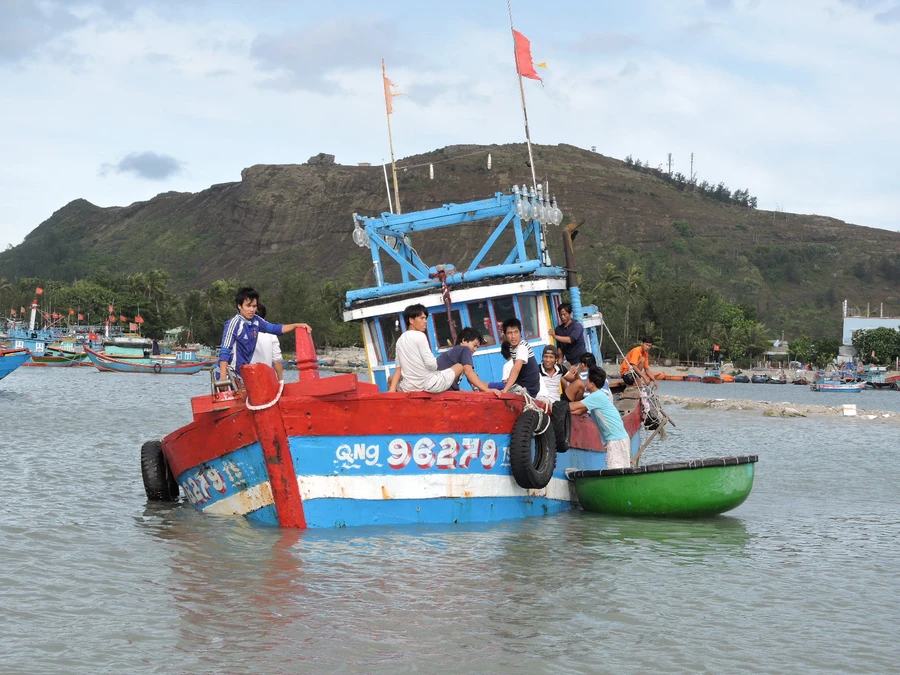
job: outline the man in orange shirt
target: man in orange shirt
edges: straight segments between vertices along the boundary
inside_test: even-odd
[[[635,384],[637,375],[648,385],[652,383],[658,389],[658,384],[654,376],[649,369],[649,353],[653,343],[653,338],[649,336],[643,336],[639,345],[627,353],[625,361],[621,364],[620,370],[624,382],[629,386]]]

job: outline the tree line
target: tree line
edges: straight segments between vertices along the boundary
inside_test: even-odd
[[[757,197],[750,195],[749,189],[737,189],[732,192],[723,181],[716,184],[704,180],[698,183],[692,177],[687,177],[680,172],[670,172],[663,170],[661,164],[653,169],[646,160],[634,159],[629,154],[624,161],[627,166],[636,171],[653,175],[674,186],[681,191],[699,192],[703,197],[724,203],[737,205],[753,209],[757,208]]]
[[[102,326],[110,316],[115,319],[113,326],[133,323],[138,316],[142,318],[141,335],[162,340],[169,328],[180,328],[176,340],[180,343],[198,343],[210,346],[220,345],[224,321],[235,314],[234,295],[239,287],[254,284],[238,279],[219,279],[204,289],[177,293],[171,289],[171,275],[161,268],[146,272],[130,275],[116,275],[103,272],[72,282],[35,278],[22,278],[15,281],[0,278],[0,311],[5,318],[28,321],[32,299],[38,298],[41,313],[60,314],[58,326],[81,325]],[[352,272],[333,280],[319,282],[302,273],[288,276],[277,286],[255,286],[268,310],[267,319],[274,323],[306,322],[311,326],[316,343],[321,346],[348,346],[362,344],[359,325],[342,322],[344,293],[357,285],[349,280]],[[293,343],[290,335],[281,346],[293,353]],[[37,287],[44,291],[40,296],[34,294]]]

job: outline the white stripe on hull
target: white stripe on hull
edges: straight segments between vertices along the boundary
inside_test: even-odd
[[[510,475],[473,475],[378,476],[298,476],[298,484],[303,501],[326,498],[334,498],[370,501],[397,499],[481,498],[544,497],[554,500],[573,502],[578,501],[569,480],[555,478],[543,489],[524,489],[518,486]],[[203,508],[206,513],[226,515],[250,513],[274,503],[269,481],[220,500]]]

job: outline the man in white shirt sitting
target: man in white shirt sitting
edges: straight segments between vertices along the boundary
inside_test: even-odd
[[[551,403],[561,400],[561,379],[563,375],[563,369],[557,364],[557,349],[551,345],[547,345],[544,349],[542,357],[542,362],[540,366],[541,386],[541,391],[538,396],[538,400],[544,400]]]
[[[278,380],[283,382],[283,359],[278,336],[266,333],[259,333],[253,355],[250,363],[265,363],[275,369]],[[266,319],[266,308],[263,304],[259,303],[257,307],[256,315],[263,319]]]
[[[432,351],[427,335],[427,325],[428,311],[422,304],[416,304],[406,307],[403,314],[408,328],[398,339],[396,345],[396,362],[397,368],[391,377],[388,390],[392,392],[399,391],[403,392],[424,391],[432,393],[438,393],[448,390],[464,372],[464,366],[458,363],[444,370],[438,370],[437,361]]]

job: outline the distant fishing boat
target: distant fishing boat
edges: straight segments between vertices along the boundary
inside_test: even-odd
[[[699,375],[691,374],[687,374],[683,376],[683,381],[688,382],[699,382],[701,381],[701,377]]]
[[[787,377],[783,370],[779,374],[769,377],[767,383],[770,384],[782,384],[782,385],[787,383]]]
[[[738,375],[734,376],[734,382],[737,383],[750,383],[750,379],[748,376],[741,374],[742,375]]]
[[[839,377],[829,376],[825,376],[810,384],[811,391],[830,392],[857,393],[863,391],[867,386],[865,382],[844,382]]]
[[[0,350],[0,379],[3,379],[22,365],[31,357],[30,351],[23,348],[18,349]]]
[[[745,501],[751,492],[754,476],[754,466],[759,456],[751,455],[663,463],[619,469],[585,470],[570,472],[569,477],[573,482],[581,505],[586,511],[612,515],[650,517],[699,517],[719,514],[734,509]]]
[[[873,389],[889,389],[895,386],[893,381],[888,381],[886,377],[888,367],[871,365],[864,368],[864,377],[867,387]]]
[[[706,369],[701,379],[701,382],[711,384],[722,384],[724,381],[721,375],[719,363],[717,362],[709,362],[705,364]]]
[[[133,359],[124,360],[112,357],[85,347],[85,351],[93,365],[102,372],[117,372],[155,374],[178,374],[189,375],[194,374],[206,368],[210,368],[217,364],[215,360],[195,362],[180,362],[171,359],[159,360],[148,359],[140,361]]]
[[[757,383],[766,384],[768,381],[768,377],[764,374],[754,374],[751,378],[751,383]]]

